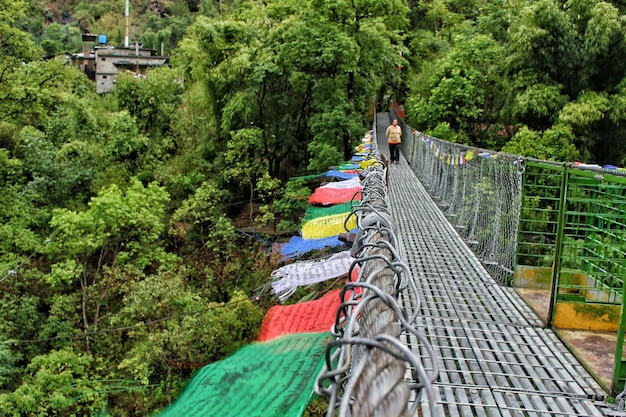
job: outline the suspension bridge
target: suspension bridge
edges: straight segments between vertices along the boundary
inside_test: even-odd
[[[423,135],[402,122],[403,139],[400,163],[385,166],[380,159],[389,152],[384,132],[395,114],[391,113],[376,113],[372,133],[363,140],[373,144],[360,173],[331,169],[327,175],[343,178],[320,185],[309,199],[310,206],[301,233],[281,249],[281,255],[299,257],[332,246],[343,250],[321,260],[304,260],[286,264],[273,272],[272,290],[283,303],[298,287],[333,279],[347,278],[343,287],[315,300],[273,307],[265,317],[257,343],[246,346],[224,360],[202,368],[188,384],[178,400],[160,417],[184,415],[301,415],[314,393],[328,398],[327,416],[424,416],[576,416],[581,417],[626,416],[624,387],[626,368],[622,356],[625,320],[623,295],[626,255],[626,174],[605,168],[535,161],[459,145]],[[340,239],[331,230],[352,231]]]
[[[404,155],[399,164],[389,165],[388,192],[392,216],[396,222],[403,257],[410,269],[420,294],[401,293],[402,305],[409,314],[419,308],[417,327],[426,337],[435,351],[440,376],[433,385],[436,393],[436,405],[424,400],[422,407],[424,416],[585,416],[621,415],[606,404],[607,394],[567,346],[512,287],[501,285],[486,268],[442,211],[419,180]],[[385,153],[387,149],[385,131],[390,122],[389,113],[378,113],[375,125],[379,148]],[[434,366],[418,340],[408,337],[405,341],[424,362],[426,368]],[[592,346],[598,355],[606,354],[606,344]],[[438,155],[440,160],[447,156]]]

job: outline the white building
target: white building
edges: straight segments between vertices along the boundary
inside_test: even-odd
[[[138,44],[127,47],[120,47],[106,46],[106,37],[99,35],[99,45],[94,46],[92,51],[90,48],[84,49],[83,53],[74,55],[72,58],[82,71],[87,74],[89,78],[96,82],[96,91],[99,93],[106,93],[113,89],[115,85],[115,80],[118,74],[124,72],[130,72],[138,76],[144,76],[149,68],[167,65],[169,62],[169,57],[156,55],[157,50],[144,48]],[[95,35],[84,34],[83,41],[88,41],[95,40]]]

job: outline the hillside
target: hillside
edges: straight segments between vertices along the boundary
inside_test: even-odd
[[[65,60],[65,53],[82,50],[81,33],[106,34],[113,45],[122,43],[125,34],[124,1],[74,1],[26,2],[0,0],[0,195],[0,404],[0,415],[150,415],[174,400],[193,371],[189,365],[216,362],[255,338],[263,314],[276,300],[271,297],[254,298],[277,264],[262,245],[274,236],[248,236],[239,232],[246,226],[287,235],[297,232],[310,188],[305,179],[349,159],[356,143],[371,126],[374,103],[404,102],[408,124],[427,134],[450,141],[547,160],[623,165],[626,158],[626,74],[626,18],[621,2],[447,0],[430,2],[392,0],[364,1],[308,0],[131,2],[131,40],[150,46],[164,44],[170,65],[150,70],[144,78],[121,73],[111,93],[97,94],[94,83]]]
[[[65,53],[76,53],[81,51],[80,34],[87,33],[106,35],[112,45],[124,45],[126,32],[125,1],[80,1],[70,0],[57,2],[34,0],[29,9],[28,30],[37,42],[42,44],[48,57]],[[137,42],[152,48],[159,47],[163,42],[168,55],[182,38],[188,26],[193,22],[194,16],[200,12],[201,2],[151,0],[129,1],[128,35],[131,43]],[[201,8],[209,14],[217,14],[217,10],[210,6]]]

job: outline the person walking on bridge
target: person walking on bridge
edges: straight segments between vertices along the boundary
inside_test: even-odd
[[[402,130],[398,123],[398,119],[393,119],[392,124],[388,127],[386,131],[386,135],[388,142],[390,153],[390,157],[391,163],[399,163],[399,157],[400,147],[402,136]]]

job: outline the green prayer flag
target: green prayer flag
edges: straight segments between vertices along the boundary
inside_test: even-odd
[[[199,370],[187,384],[179,397],[173,404],[157,416],[159,417],[199,416],[241,417],[270,417],[301,416],[308,404],[313,398],[313,388],[316,377],[323,365],[326,347],[331,337],[328,332],[321,333],[302,333],[280,337],[271,341],[247,345],[223,360],[206,366]]]

